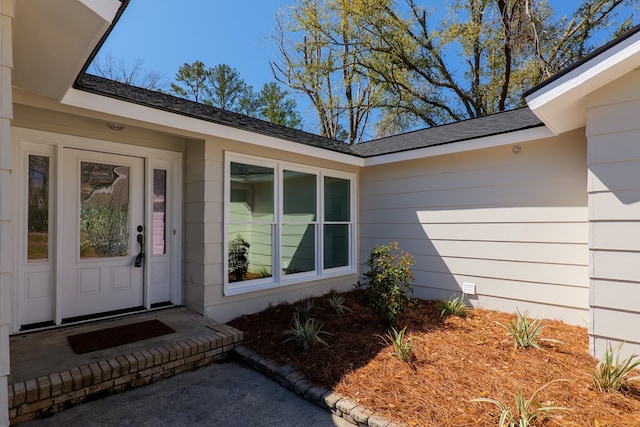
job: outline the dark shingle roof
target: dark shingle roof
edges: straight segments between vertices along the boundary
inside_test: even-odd
[[[76,88],[82,90],[125,101],[214,123],[245,130],[268,136],[347,154],[356,155],[350,146],[339,141],[298,130],[292,129],[261,120],[170,95],[117,82],[97,76],[85,74],[76,83]]]
[[[370,157],[447,144],[537,127],[545,125],[532,113],[529,107],[518,109],[452,123],[371,141],[354,146],[354,151],[363,157]]]
[[[519,109],[429,128],[350,146],[340,141],[289,128],[170,95],[117,82],[100,77],[85,74],[75,83],[78,89],[129,102],[202,120],[306,145],[365,158],[451,143],[537,127],[544,125],[527,107]]]

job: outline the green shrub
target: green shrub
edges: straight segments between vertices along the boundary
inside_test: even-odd
[[[399,331],[392,327],[390,331],[383,337],[381,336],[386,346],[392,344],[394,350],[391,354],[395,356],[403,362],[408,363],[410,358],[413,346],[412,342],[416,337],[405,337],[407,327],[405,327]]]
[[[467,305],[466,304],[463,296],[456,297],[452,297],[446,300],[440,302],[441,308],[440,316],[445,317],[451,315],[462,317],[466,316]]]
[[[328,343],[321,338],[321,335],[333,335],[330,333],[322,330],[323,325],[313,318],[308,318],[303,321],[298,316],[294,315],[291,328],[283,333],[286,335],[292,335],[286,339],[285,342],[292,341],[306,352],[317,344],[328,346]]]
[[[545,341],[549,342],[562,343],[561,341],[549,338],[541,338],[538,335],[542,328],[542,323],[538,318],[528,319],[526,315],[517,310],[517,319],[509,321],[509,325],[505,326],[510,337],[513,338],[515,347],[525,348],[532,347],[539,349],[540,345],[537,341]]]
[[[612,350],[610,343],[608,346],[603,357],[597,365],[593,373],[593,379],[595,386],[602,392],[617,391],[625,387],[629,381],[640,380],[640,376],[627,377],[629,373],[640,366],[640,360],[634,360],[639,355],[633,355],[625,359],[620,359],[620,352],[623,344],[621,343]]]
[[[379,245],[373,249],[366,263],[369,269],[364,275],[363,283],[358,282],[357,287],[365,289],[364,302],[385,324],[391,325],[396,321],[399,313],[403,311],[409,299],[407,292],[414,292],[411,282],[414,278],[411,269],[414,262],[410,254],[399,249],[397,242],[393,242],[388,245]]]
[[[237,235],[237,237],[229,242],[228,253],[228,268],[229,280],[230,282],[243,281],[247,273],[249,264],[249,251],[250,245],[241,235]]]
[[[336,294],[332,294],[329,298],[328,303],[329,301],[329,304],[335,312],[339,314],[343,314],[346,312],[351,312],[352,310],[344,304],[344,298],[342,295]]]
[[[569,410],[565,407],[553,406],[544,406],[536,399],[536,395],[542,390],[553,383],[561,381],[569,381],[564,379],[558,379],[545,384],[536,390],[530,398],[526,399],[520,390],[514,395],[515,405],[510,407],[497,400],[489,398],[476,398],[471,400],[471,402],[483,402],[490,403],[498,407],[501,412],[499,422],[499,427],[528,427],[533,426],[536,420],[546,418],[549,412],[560,410]]]
[[[297,318],[304,322],[309,319],[314,317],[314,312],[317,308],[314,299],[308,298],[305,303],[301,305],[297,305],[294,310],[294,318]]]

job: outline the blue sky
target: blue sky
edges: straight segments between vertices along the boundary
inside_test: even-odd
[[[109,54],[117,61],[123,60],[128,66],[138,59],[142,60],[144,69],[161,73],[164,78],[160,85],[167,89],[181,65],[199,60],[209,67],[224,63],[236,68],[243,79],[257,91],[266,83],[274,81],[269,62],[278,58],[277,44],[271,38],[275,28],[275,15],[280,8],[294,4],[294,0],[179,0],[131,0],[120,21],[103,46],[98,56]],[[569,13],[580,4],[580,0],[548,0],[558,15]],[[306,99],[297,96],[298,106],[305,119],[305,128],[313,131],[313,118]],[[437,8],[442,0],[423,0],[423,4],[428,8]]]

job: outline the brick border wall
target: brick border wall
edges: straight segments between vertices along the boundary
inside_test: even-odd
[[[289,365],[281,365],[270,359],[263,358],[258,354],[242,345],[237,345],[232,352],[233,356],[253,369],[272,379],[284,387],[292,391],[300,396],[342,418],[352,424],[359,427],[409,427],[404,424],[399,424],[386,419],[378,415],[373,411],[341,395],[323,387],[312,384],[305,375]]]
[[[89,400],[120,392],[210,364],[223,359],[243,338],[243,332],[228,327],[218,332],[165,345],[151,348],[40,377],[10,384],[8,390],[9,419],[12,425],[47,416]]]

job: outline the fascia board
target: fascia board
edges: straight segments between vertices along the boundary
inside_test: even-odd
[[[124,122],[131,121],[138,121],[174,129],[175,133],[187,132],[228,139],[268,148],[282,150],[349,165],[362,166],[364,162],[362,158],[289,141],[245,130],[165,111],[83,91],[71,88],[61,100],[61,104],[103,113],[116,117],[121,117]]]
[[[120,0],[79,0],[80,4],[81,3],[91,10],[97,15],[106,21],[110,23],[112,22],[122,4]]]
[[[418,159],[458,153],[527,142],[551,137],[555,134],[545,126],[539,127],[473,139],[412,150],[373,157],[365,158],[364,167]]]
[[[551,129],[557,134],[584,126],[586,122],[585,97],[589,94],[640,66],[640,32],[632,37],[614,46],[552,82],[527,96],[525,99],[530,109]]]

